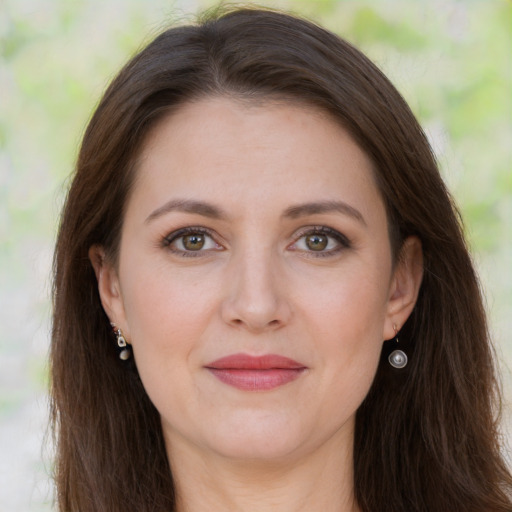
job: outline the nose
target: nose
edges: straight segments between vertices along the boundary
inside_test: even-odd
[[[244,328],[253,333],[276,330],[289,323],[292,313],[282,272],[274,256],[260,253],[257,254],[241,256],[230,264],[227,270],[228,290],[222,304],[222,316],[224,321],[230,325]]]

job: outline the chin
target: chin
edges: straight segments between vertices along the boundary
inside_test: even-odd
[[[267,421],[260,421],[250,425],[230,424],[219,430],[210,430],[207,442],[212,450],[224,457],[233,459],[263,461],[275,461],[291,457],[306,441],[311,436],[303,434],[288,421],[273,421],[269,422],[267,417]]]
[[[263,463],[268,462],[277,462],[287,460],[293,457],[302,443],[292,443],[288,440],[284,440],[280,442],[273,439],[269,442],[269,440],[256,439],[252,438],[251,440],[240,440],[223,443],[221,443],[214,447],[220,456],[234,460],[259,462]]]

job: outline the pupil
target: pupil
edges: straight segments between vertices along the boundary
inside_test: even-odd
[[[312,250],[316,251],[320,251],[326,248],[327,246],[328,241],[326,236],[324,235],[320,235],[316,234],[314,235],[309,235],[306,239],[306,245]]]
[[[198,250],[202,248],[204,244],[204,236],[200,234],[194,234],[192,235],[188,235],[184,237],[183,243],[185,248],[189,250]]]

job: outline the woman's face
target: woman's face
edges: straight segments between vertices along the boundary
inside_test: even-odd
[[[118,266],[97,268],[102,299],[106,310],[130,341],[143,385],[160,414],[167,445],[235,458],[284,458],[304,455],[321,447],[352,441],[355,413],[367,393],[375,374],[383,340],[394,336],[393,324],[402,325],[413,306],[416,290],[405,264],[393,269],[385,208],[373,178],[370,160],[337,123],[313,108],[280,103],[249,106],[224,98],[211,98],[187,104],[156,127],[143,149],[123,225]]]

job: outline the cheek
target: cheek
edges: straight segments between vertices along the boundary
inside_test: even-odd
[[[210,298],[216,286],[212,279],[205,279],[203,275],[196,275],[192,272],[182,272],[175,268],[171,269],[167,263],[156,258],[154,263],[149,257],[144,261],[138,261],[135,257],[126,261],[123,285],[123,301],[132,339],[134,344],[142,343],[146,345],[162,342],[167,346],[172,339],[172,345],[179,343],[188,337],[176,335],[201,328],[201,318],[207,318],[211,309],[211,302]]]
[[[359,287],[356,296],[347,289],[333,293],[327,303],[317,303],[314,312],[316,318],[308,323],[315,330],[315,338],[317,346],[318,367],[322,369],[317,394],[314,401],[321,403],[322,419],[326,427],[334,430],[353,416],[365,398],[371,386],[378,368],[383,341],[381,336],[384,317],[381,304]]]
[[[389,284],[386,278],[390,272],[384,269],[380,270],[377,265],[359,264],[349,265],[335,272],[328,273],[319,280],[318,275],[313,279],[305,273],[298,293],[300,297],[301,309],[300,315],[310,318],[309,322],[317,332],[321,332],[324,339],[339,339],[350,343],[356,348],[368,338],[381,340],[382,328],[387,312],[387,301],[389,289]],[[313,281],[316,286],[310,286]]]
[[[186,278],[178,272],[171,272],[163,266],[150,268],[146,267],[130,274],[127,267],[126,278],[124,282],[123,295],[126,317],[137,368],[145,389],[155,406],[162,413],[172,406],[173,413],[186,409],[187,405],[182,398],[188,396],[195,376],[193,371],[200,359],[201,342],[214,310],[211,299],[213,284],[203,285],[189,274]]]
[[[215,321],[215,316],[218,310],[219,292],[221,284],[219,272],[201,267],[181,269],[177,265],[171,266],[164,256],[152,259],[143,255],[137,256],[135,249],[126,260],[120,269],[123,286],[123,302],[136,364],[145,388],[152,401],[157,404],[181,403],[181,397],[190,394],[189,388],[193,383],[195,369],[201,366],[205,340],[209,339],[205,333]]]
[[[387,301],[388,285],[385,279],[386,273],[372,272],[370,266],[352,267],[343,275],[332,276],[324,281],[322,285],[315,288],[316,292],[312,297],[311,287],[304,286],[301,294],[303,298],[299,315],[306,319],[303,324],[308,331],[309,337],[314,340],[317,347],[316,353],[321,360],[320,364],[327,369],[326,378],[335,383],[336,387],[345,387],[359,394],[367,391],[375,374],[380,356],[383,341],[382,336],[387,310]]]

